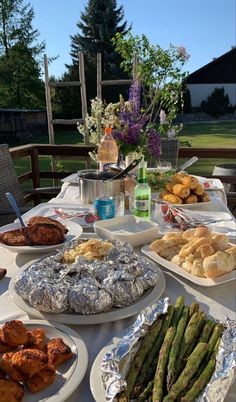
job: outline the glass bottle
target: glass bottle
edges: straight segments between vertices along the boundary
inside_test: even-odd
[[[116,142],[112,135],[112,128],[108,127],[106,128],[105,129],[105,134],[101,140],[98,150],[98,154],[99,170],[102,171],[106,170],[108,168],[109,164],[116,163],[118,158],[118,147]]]
[[[138,183],[135,187],[134,192],[134,215],[143,219],[150,220],[151,214],[151,189],[147,182],[147,164],[148,163],[143,160],[142,160],[139,165],[138,179]]]

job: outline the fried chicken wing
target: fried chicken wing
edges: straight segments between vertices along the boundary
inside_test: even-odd
[[[39,350],[35,349],[24,349],[15,353],[12,357],[12,362],[15,368],[16,368],[22,372],[30,376],[32,376],[47,366],[48,362],[48,358],[46,354],[43,352]]]
[[[48,365],[48,366],[38,372],[31,377],[27,379],[27,385],[29,389],[29,391],[33,393],[38,392],[45,388],[54,382],[56,376],[56,372],[55,367]]]
[[[27,329],[21,321],[17,320],[11,320],[13,321],[6,322],[3,326],[1,330],[2,338],[3,342],[14,347],[26,343],[28,339]]]
[[[43,350],[45,346],[45,331],[41,328],[36,328],[28,332],[28,339],[26,343],[24,344],[24,348],[32,349],[36,349]]]
[[[0,369],[6,374],[13,380],[15,381],[22,382],[26,379],[25,375],[19,371],[13,366],[12,361],[12,357],[14,354],[14,352],[9,352],[11,353],[7,353],[3,354],[3,355],[0,362]]]
[[[0,402],[21,402],[24,396],[24,390],[22,385],[12,380],[0,379]]]
[[[64,341],[62,338],[55,338],[50,341],[47,345],[47,351],[49,364],[50,364],[54,366],[58,366],[72,357],[72,352],[70,348]]]
[[[5,343],[2,338],[2,331],[0,328],[0,353],[5,353],[10,351],[14,348],[12,346]]]

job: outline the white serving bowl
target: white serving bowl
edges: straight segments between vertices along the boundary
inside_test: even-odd
[[[134,247],[140,246],[149,243],[155,239],[159,233],[158,224],[154,222],[150,221],[143,220],[132,215],[127,215],[123,216],[119,216],[111,219],[105,220],[96,221],[94,224],[94,231],[100,238],[113,240],[126,241]]]

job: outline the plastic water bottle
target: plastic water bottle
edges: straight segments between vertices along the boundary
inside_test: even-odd
[[[105,129],[105,134],[101,140],[98,150],[98,154],[99,170],[102,171],[107,170],[110,164],[116,163],[118,158],[118,147],[116,142],[112,135],[112,128],[108,127],[106,128]]]

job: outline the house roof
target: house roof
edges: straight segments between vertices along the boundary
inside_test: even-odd
[[[190,74],[187,79],[187,84],[191,84],[220,83],[236,83],[236,47],[233,47],[231,50],[219,57],[214,59],[209,63]]]

